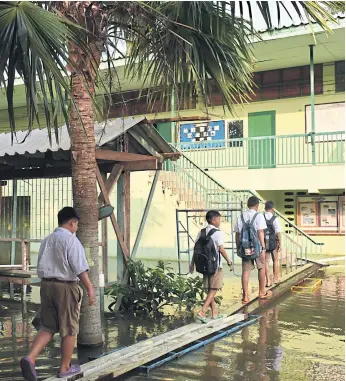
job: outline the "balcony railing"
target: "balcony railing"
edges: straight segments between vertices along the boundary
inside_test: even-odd
[[[293,135],[288,135],[257,137],[186,143],[177,143],[173,145],[186,156],[202,168],[239,168],[243,167],[252,169],[263,168],[272,168],[286,166],[297,166],[313,164],[313,156],[311,140],[311,134],[295,134]],[[340,164],[345,162],[344,152],[345,148],[345,131],[315,133],[315,164],[321,165],[328,164]]]

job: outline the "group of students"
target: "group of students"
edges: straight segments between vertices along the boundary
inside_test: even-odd
[[[279,252],[281,248],[281,228],[279,220],[275,215],[274,204],[271,200],[265,203],[265,213],[259,212],[259,199],[253,196],[248,199],[248,210],[242,213],[237,219],[234,229],[237,254],[242,260],[242,303],[246,304],[250,301],[248,288],[250,273],[256,266],[258,271],[259,291],[258,298],[267,300],[272,294],[267,288],[279,282]],[[208,293],[202,308],[196,318],[203,323],[207,322],[207,310],[211,307],[212,319],[223,317],[216,310],[215,296],[217,291],[221,290],[223,285],[223,269],[221,257],[225,260],[231,272],[233,268],[233,263],[229,258],[224,247],[224,233],[220,230],[221,214],[215,210],[211,210],[206,214],[207,227],[201,230],[196,240],[193,256],[189,271],[193,273],[195,269],[203,275],[204,287]],[[273,262],[273,281],[270,272],[270,262],[271,258]]]
[[[80,366],[70,364],[79,328],[80,310],[83,292],[79,285],[81,281],[87,293],[90,306],[95,303],[95,290],[89,279],[88,272],[89,268],[86,258],[84,249],[75,235],[80,217],[72,207],[64,207],[58,214],[58,228],[42,241],[39,252],[37,269],[37,273],[42,282],[40,291],[41,301],[40,323],[41,327],[31,346],[29,354],[21,359],[20,364],[24,379],[28,381],[37,381],[37,375],[35,367],[36,359],[45,346],[51,341],[55,333],[60,333],[61,339],[61,364],[57,374],[57,378],[66,378],[80,372]],[[242,257],[242,272],[243,304],[249,302],[248,285],[250,273],[256,263],[259,274],[259,297],[263,299],[270,297],[270,292],[265,290],[265,286],[271,286],[271,279],[269,271],[269,260],[271,255],[274,262],[274,283],[278,282],[279,271],[278,252],[281,246],[280,229],[280,224],[274,216],[274,205],[271,201],[266,203],[266,211],[264,215],[258,212],[259,200],[255,197],[250,197],[248,201],[248,210],[240,216],[234,229],[238,255]],[[200,321],[207,322],[206,317],[207,308],[211,308],[213,320],[221,317],[217,311],[214,298],[217,291],[221,289],[223,284],[223,277],[221,256],[225,259],[230,270],[234,267],[224,248],[224,233],[220,230],[221,216],[218,211],[209,211],[206,216],[208,226],[201,231],[196,242],[193,260],[189,271],[193,272],[195,268],[204,275],[204,285],[208,294],[202,309],[197,316]]]

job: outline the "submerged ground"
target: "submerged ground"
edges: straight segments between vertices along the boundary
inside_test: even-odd
[[[322,288],[313,294],[295,294],[290,291],[273,302],[264,304],[261,308],[262,319],[255,325],[245,328],[234,336],[220,340],[152,372],[149,379],[156,380],[184,380],[291,381],[337,381],[344,381],[344,326],[345,322],[344,283],[344,266],[332,266],[315,275],[323,279]],[[34,286],[25,303],[20,302],[21,296],[20,287],[15,287],[11,290],[7,284],[1,284],[0,293],[1,300],[0,307],[0,380],[12,381],[21,380],[18,361],[27,351],[35,332],[31,322],[39,301],[38,287]],[[171,312],[170,316],[158,319],[141,319],[130,316],[116,317],[107,313],[104,322],[105,346],[96,352],[75,351],[75,359],[84,362],[90,357],[125,346],[191,322],[194,317]],[[59,362],[59,338],[57,337],[39,358],[38,369],[40,380],[53,375]],[[227,274],[223,295],[222,311],[227,312],[240,298],[239,278],[233,274]],[[148,379],[141,374],[124,377],[129,381]],[[252,279],[253,292],[256,292],[256,273]],[[16,301],[11,301],[7,299],[11,291]]]

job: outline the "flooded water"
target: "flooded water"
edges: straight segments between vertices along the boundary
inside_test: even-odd
[[[289,292],[273,303],[265,303],[261,308],[260,313],[262,317],[257,324],[246,327],[235,335],[210,344],[204,348],[169,363],[151,372],[149,378],[139,375],[126,378],[126,381],[153,380],[166,380],[187,381],[191,380],[220,381],[224,380],[247,381],[341,381],[345,379],[344,356],[345,330],[344,276],[343,268],[328,268],[325,273],[320,272],[317,276],[323,278],[322,288],[313,294],[297,294]]]
[[[262,316],[259,322],[244,329],[235,335],[216,342],[151,372],[149,378],[140,374],[124,377],[127,381],[150,380],[200,380],[211,381],[215,380],[258,381],[344,381],[344,325],[345,319],[344,306],[344,274],[342,266],[328,268],[316,276],[323,278],[322,288],[313,294],[296,294],[288,292],[273,303],[264,304],[259,312]],[[25,355],[36,332],[31,322],[37,308],[38,294],[38,286],[33,286],[27,302],[21,303],[21,289],[16,285],[11,291],[8,286],[1,285],[0,290],[0,345],[0,380],[12,381],[21,380],[18,362],[21,356]],[[191,322],[192,316],[171,315],[157,320],[134,319],[127,316],[118,318],[108,313],[104,320],[105,345],[96,352],[75,351],[74,359],[83,362],[102,353],[126,346]],[[59,363],[60,341],[58,336],[42,353],[36,366],[41,380],[54,374]],[[226,310],[238,296],[227,292],[232,288],[228,285],[223,292],[224,300],[222,310]],[[4,300],[9,293],[13,293],[14,301]],[[239,278],[232,277],[232,282],[239,282]]]

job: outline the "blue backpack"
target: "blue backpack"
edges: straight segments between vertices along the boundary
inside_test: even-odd
[[[259,213],[255,213],[254,217],[252,219],[245,222],[243,214],[241,215],[241,219],[243,224],[240,236],[240,239],[238,251],[238,256],[242,258],[255,259],[259,257],[261,253],[261,245],[258,236],[258,234],[254,226],[254,222],[257,217]]]

